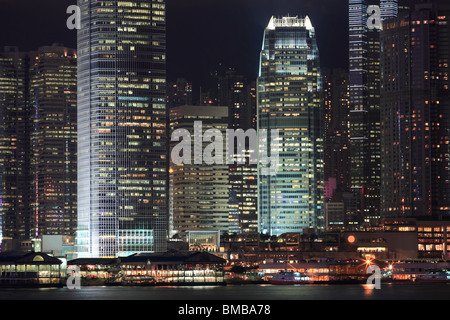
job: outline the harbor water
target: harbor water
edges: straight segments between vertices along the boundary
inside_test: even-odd
[[[432,284],[404,283],[397,284],[383,283],[380,289],[372,289],[364,285],[250,285],[236,285],[205,287],[83,287],[79,289],[57,288],[0,288],[0,300],[138,300],[194,300],[199,301],[204,300],[241,301],[250,300],[281,300],[285,301],[292,300],[450,300],[450,284]]]

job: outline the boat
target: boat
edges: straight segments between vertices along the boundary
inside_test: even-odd
[[[433,271],[426,274],[419,275],[415,277],[415,282],[422,283],[450,283],[450,272],[442,270],[443,271]]]
[[[298,272],[288,271],[281,271],[275,275],[270,279],[269,278],[269,283],[275,285],[288,285],[307,284],[311,284],[315,283],[311,280],[311,278],[304,274]]]

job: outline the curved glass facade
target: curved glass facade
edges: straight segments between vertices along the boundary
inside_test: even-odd
[[[265,31],[260,66],[260,75],[258,79],[258,130],[267,129],[269,144],[272,153],[274,144],[270,139],[272,130],[279,130],[279,163],[276,175],[262,175],[264,165],[260,162],[258,166],[259,232],[272,235],[279,235],[290,232],[301,232],[306,228],[323,229],[323,150],[322,89],[318,47],[317,48],[315,30],[309,18],[288,17],[278,18],[272,17]]]
[[[81,28],[78,32],[78,129],[78,222],[76,251],[79,257],[102,257],[123,256],[139,252],[160,252],[166,250],[167,230],[167,200],[166,196],[168,185],[167,169],[166,96],[165,92],[166,76],[165,0],[107,1],[78,0],[81,11]]]

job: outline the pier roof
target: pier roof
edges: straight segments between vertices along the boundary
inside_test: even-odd
[[[6,252],[0,253],[0,265],[58,265],[63,264],[61,260],[44,253],[40,252],[27,252],[29,253],[17,252],[12,251],[10,252]]]

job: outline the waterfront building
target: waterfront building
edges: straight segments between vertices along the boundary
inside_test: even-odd
[[[258,92],[258,131],[267,130],[267,145],[270,150],[279,154],[279,163],[275,175],[262,174],[266,167],[261,161],[258,165],[258,197],[259,233],[276,236],[289,232],[301,232],[305,228],[323,229],[324,219],[323,196],[323,157],[322,84],[315,30],[309,17],[272,17],[265,31],[261,54],[260,69],[257,88]],[[274,129],[279,131],[278,150],[274,147],[276,141],[271,141],[271,133]]]
[[[0,253],[0,286],[15,286],[19,287],[36,286],[43,287],[45,286],[58,287],[63,285],[62,281],[65,276],[62,277],[61,266],[63,262],[61,260],[43,253],[27,252],[29,253],[8,252]]]
[[[107,257],[126,256],[139,252],[165,252],[167,244],[168,189],[166,63],[166,9],[164,0],[140,0],[121,2],[90,1],[80,0],[78,4],[81,10],[81,27],[78,31],[78,219],[76,251],[79,257]]]
[[[120,265],[123,273],[122,284],[153,283],[160,285],[219,285],[224,284],[224,267],[226,260],[206,252],[196,252],[192,253],[162,254],[138,254],[127,257],[121,258]]]
[[[80,286],[95,285],[99,286],[111,284],[120,284],[120,258],[79,258],[67,261],[67,273],[77,270],[77,274],[80,278]]]
[[[419,221],[417,223],[417,234],[418,258],[427,259],[441,259],[448,260],[450,257],[450,221]]]
[[[180,253],[136,254],[127,257],[111,258],[78,258],[67,262],[68,269],[79,268],[79,274],[81,278],[81,285],[162,285],[220,285],[224,284],[224,273],[223,268],[226,262],[225,260],[212,254],[205,252],[184,252]]]

